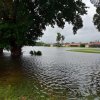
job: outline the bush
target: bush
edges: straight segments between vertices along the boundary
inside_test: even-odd
[[[42,54],[42,52],[41,51],[37,51],[37,55],[41,56]]]
[[[34,55],[37,55],[37,53],[38,52],[34,51]]]
[[[31,49],[30,53],[32,56],[34,54],[32,50]]]
[[[80,44],[80,47],[85,47],[85,44]]]
[[[31,55],[35,55],[40,56],[42,55],[42,52],[40,51],[35,52],[37,51],[32,51],[31,49],[30,53]]]

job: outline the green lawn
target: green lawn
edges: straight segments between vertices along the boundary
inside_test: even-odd
[[[90,53],[100,53],[100,49],[94,48],[82,48],[80,49],[76,49],[66,50],[68,51],[77,52]]]

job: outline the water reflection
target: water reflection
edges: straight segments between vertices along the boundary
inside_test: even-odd
[[[20,63],[20,59],[12,59],[9,55],[8,57],[6,56],[1,56],[0,59],[0,82],[2,82],[4,84],[12,84],[17,83],[21,80],[22,76],[22,69],[20,68],[22,68]]]
[[[50,48],[38,47],[32,48],[31,46],[29,50],[29,48],[26,47],[22,50],[24,51],[24,55],[19,59],[11,59],[10,56],[4,56],[0,58],[0,82],[3,83],[10,84],[17,83],[21,83],[23,79],[30,80],[31,80],[31,83],[34,83],[39,90],[48,94],[50,100],[66,100],[66,99],[70,100],[74,99],[75,100],[99,100],[100,88],[100,55],[98,54],[93,54],[70,52],[66,51],[66,48]],[[40,50],[42,51],[43,55],[38,57],[39,56],[31,56],[28,54],[30,49]]]

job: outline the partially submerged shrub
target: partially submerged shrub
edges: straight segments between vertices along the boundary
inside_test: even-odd
[[[41,51],[37,51],[37,55],[41,56],[42,54],[42,52]]]
[[[34,54],[32,50],[31,49],[30,53],[32,56]]]
[[[40,56],[42,55],[42,52],[40,51],[35,52],[37,51],[32,51],[31,49],[30,53],[31,55],[35,55]]]
[[[38,52],[34,51],[34,55],[37,55],[37,53]]]

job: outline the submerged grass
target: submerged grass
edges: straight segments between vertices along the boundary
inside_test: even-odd
[[[28,79],[28,81],[24,81],[24,82],[18,84],[6,85],[0,85],[0,100],[66,100],[66,98],[69,98],[65,96],[67,95],[60,95],[52,93],[44,92],[46,91],[42,90],[35,85],[33,82],[33,85],[31,81],[30,83]]]
[[[60,95],[48,95],[47,93],[43,92],[43,89],[42,91],[34,85],[34,82],[32,85],[32,83],[28,81],[26,81],[22,82],[20,85],[20,83],[16,85],[12,84],[13,85],[0,85],[0,100],[73,100],[71,99],[76,100],[96,100],[96,98],[99,98],[98,100],[100,100],[100,98],[100,97],[93,95],[86,96],[86,97],[78,95],[78,93],[76,97],[74,97],[74,94],[70,96],[66,95],[61,97]]]
[[[12,85],[0,85],[0,100],[47,100],[48,98],[48,96],[45,92],[41,91],[39,91],[41,90],[37,88],[34,84],[34,82],[32,85],[32,83],[28,81],[24,81],[23,83],[15,85],[14,84]]]
[[[92,48],[86,49],[88,48],[83,48],[85,49],[76,49],[66,50],[68,51],[77,52],[90,53],[100,53],[100,49]]]

